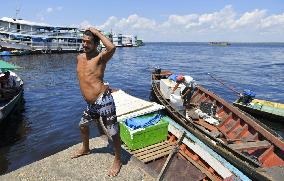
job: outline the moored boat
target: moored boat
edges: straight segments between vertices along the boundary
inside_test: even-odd
[[[207,144],[214,150],[223,156],[250,177],[255,180],[282,180],[279,178],[283,177],[284,163],[284,142],[271,131],[257,123],[259,122],[233,106],[220,97],[199,85],[195,89],[189,103],[185,105],[184,110],[177,109],[166,97],[164,89],[172,90],[176,83],[166,78],[173,73],[166,71],[158,71],[152,72],[152,88],[154,97],[164,106],[174,119],[177,122]]]
[[[242,180],[250,180],[249,178],[206,145],[180,125],[174,121],[163,112],[158,110],[165,108],[158,104],[139,99],[119,90],[119,91],[112,93],[116,104],[118,119],[120,123],[120,130],[121,140],[125,143],[124,147],[127,151],[145,164],[157,173],[160,173],[157,180]],[[145,124],[146,117],[149,120],[156,118],[158,122],[155,123],[146,127],[140,127],[136,129],[133,129],[133,125],[138,126],[136,122]]]
[[[266,120],[278,122],[284,122],[284,104],[265,100],[257,99],[252,96],[245,91],[244,91],[243,95],[233,103],[233,105],[250,114],[255,117],[259,118],[260,117],[265,119]]]
[[[2,49],[13,50],[29,50],[35,53],[69,52],[74,52],[81,51],[82,39],[81,41],[82,30],[75,27],[52,26],[45,24],[32,22],[20,19],[15,19],[4,17],[0,19],[0,45]]]
[[[1,90],[0,105],[0,123],[5,120],[6,117],[10,114],[17,104],[21,99],[23,92],[23,82],[21,78],[15,73],[11,71],[10,72],[10,76],[13,76],[16,82],[16,86],[13,90],[12,96],[8,96],[8,98],[6,97],[6,93]],[[15,69],[19,68],[19,67],[0,60],[0,69],[3,70],[7,71],[8,70]]]

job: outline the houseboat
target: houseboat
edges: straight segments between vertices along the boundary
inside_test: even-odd
[[[114,33],[113,36],[113,44],[117,47],[122,47],[123,46],[122,41],[122,34],[118,34]]]
[[[51,26],[46,24],[38,23],[27,21],[20,19],[14,19],[5,17],[0,19],[0,51],[25,50],[30,50],[34,52],[48,53],[55,52],[81,51],[81,42],[82,30],[74,27],[65,27]]]
[[[0,19],[0,52],[6,51],[10,52],[14,50],[27,50],[36,53],[71,52],[80,52],[82,49],[82,40],[83,30],[75,27],[51,26],[46,24],[27,21],[25,20],[4,17]],[[142,40],[137,41],[137,36],[129,35],[117,34],[110,32],[101,32],[113,42],[115,46],[120,47],[130,47],[143,45]],[[103,44],[101,42],[101,48],[104,48]],[[15,54],[9,53],[10,56]]]

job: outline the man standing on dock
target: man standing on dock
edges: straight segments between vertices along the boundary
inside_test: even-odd
[[[116,111],[114,101],[109,87],[105,85],[103,81],[105,68],[107,63],[112,57],[115,51],[116,47],[102,34],[98,30],[94,28],[89,28],[84,32],[82,40],[84,53],[77,56],[77,74],[79,81],[81,92],[88,105],[82,116],[81,120],[79,124],[83,146],[72,158],[76,158],[85,155],[90,154],[89,143],[89,125],[92,121],[97,120],[97,122],[101,116],[104,125],[101,125],[98,121],[97,124],[101,133],[102,128],[101,126],[105,127],[108,134],[112,137],[114,145],[115,152],[115,156],[113,164],[109,172],[109,176],[116,176],[120,170],[121,164],[121,145],[119,133],[119,129],[116,115]],[[107,49],[105,51],[99,52],[96,50],[101,40]]]

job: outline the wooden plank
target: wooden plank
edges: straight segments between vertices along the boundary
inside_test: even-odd
[[[258,141],[252,142],[243,143],[229,144],[229,147],[233,148],[231,149],[240,150],[244,150],[257,149],[268,148],[272,145],[267,141],[266,140],[262,141]]]
[[[200,120],[193,122],[200,125],[201,126],[202,126],[211,132],[212,131],[217,131],[218,129],[214,126],[208,123],[203,119],[198,119]]]
[[[237,134],[235,134],[235,139],[237,139],[243,136],[248,130],[248,126],[246,123],[242,128],[240,132]]]
[[[227,138],[228,143],[237,142],[235,141],[246,142],[254,142],[258,140],[258,133],[253,134],[255,135],[250,134],[249,136],[242,138],[233,139]]]
[[[171,150],[170,150],[163,152],[156,155],[154,155],[151,157],[143,159],[142,162],[146,163],[157,159],[168,155],[171,153]]]
[[[238,121],[233,122],[233,119],[232,121],[233,123],[229,125],[232,125],[228,128],[227,129],[226,133],[228,134],[238,126],[239,126],[240,122],[240,119],[236,120]]]
[[[158,144],[151,145],[147,147],[132,151],[129,152],[132,154],[136,154],[141,152],[145,152],[143,151],[151,149],[157,147],[158,147],[162,145],[170,145],[168,144],[172,145],[174,144],[168,141],[163,141],[165,142],[156,143]]]
[[[172,147],[168,147],[161,149],[155,152],[150,153],[145,155],[142,155],[138,157],[137,158],[143,161],[144,160],[147,158],[154,157],[154,156],[167,151],[172,150]]]
[[[136,153],[135,156],[139,157],[145,155],[155,152],[159,152],[158,151],[163,149],[166,148],[171,148],[171,149],[175,146],[173,146],[169,144],[167,145],[161,145],[157,147],[155,147],[151,149],[145,150],[142,152]]]
[[[158,143],[154,145],[151,145],[147,147],[133,151],[132,151],[125,145],[126,150],[132,154],[137,158],[143,162],[146,163],[153,160],[157,159],[164,156],[168,155],[174,147],[175,144],[169,141],[163,141],[165,142]]]
[[[230,120],[232,117],[232,112],[228,112],[230,113],[220,118],[222,124],[222,122],[227,122],[229,118]]]

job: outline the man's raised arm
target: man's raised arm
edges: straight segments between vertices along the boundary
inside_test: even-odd
[[[105,46],[106,47],[106,51],[102,52],[101,55],[103,60],[107,61],[111,58],[114,53],[116,48],[111,41],[95,28],[89,28],[90,31],[96,36],[100,39]]]

